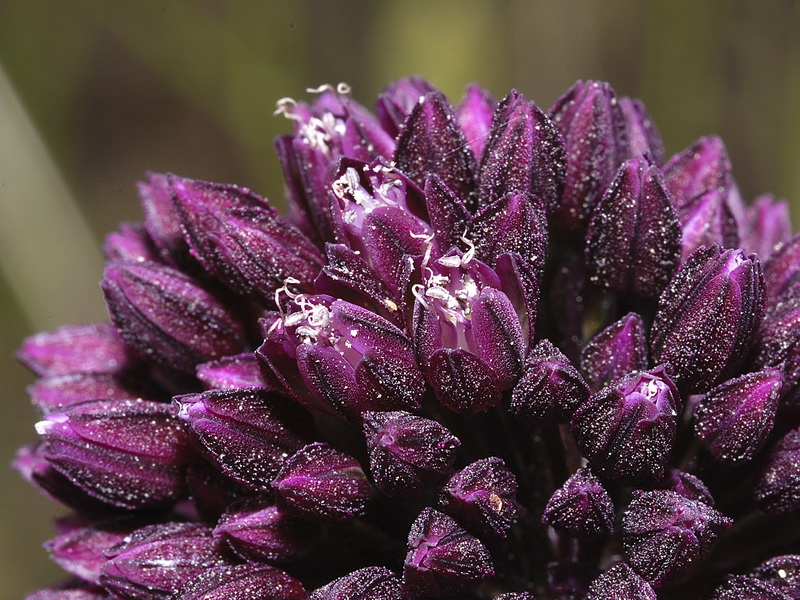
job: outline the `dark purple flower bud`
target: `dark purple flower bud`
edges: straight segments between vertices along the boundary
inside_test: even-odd
[[[34,404],[45,414],[65,408],[87,400],[131,400],[142,397],[147,394],[131,376],[98,373],[75,373],[77,374],[48,377],[39,380],[27,388],[29,394]]]
[[[364,422],[363,426],[370,462],[370,473],[378,488],[388,496],[415,495],[434,486],[451,471],[460,441],[438,422],[401,411],[386,412],[367,412],[362,415]]]
[[[726,149],[721,139],[715,136],[701,138],[691,146],[673,157],[664,165],[663,170],[667,186],[672,195],[676,208],[680,211],[695,198],[710,190],[729,190],[732,183],[731,176],[731,166]]]
[[[800,597],[800,556],[796,555],[785,555],[772,558],[762,563],[751,572],[752,576],[760,580],[768,583],[787,595],[793,600],[798,600]]]
[[[397,139],[397,145],[393,159],[400,170],[406,174],[420,186],[424,186],[428,173],[436,173],[456,196],[469,205],[475,190],[476,161],[462,130],[459,126],[454,109],[441,92],[429,92],[416,103],[408,117]]]
[[[141,357],[181,372],[194,374],[195,365],[241,351],[243,344],[243,328],[237,317],[217,299],[180,271],[157,265],[120,262],[107,263],[102,284],[110,316],[126,343]]]
[[[307,552],[319,539],[321,531],[318,523],[298,519],[267,499],[251,498],[231,504],[214,529],[214,535],[222,537],[235,554],[246,561],[265,562],[294,560]]]
[[[401,79],[388,85],[382,94],[380,94],[376,103],[376,114],[381,124],[391,137],[396,138],[407,118],[422,97],[437,90],[426,80],[418,76],[414,76],[410,78]]]
[[[453,519],[431,508],[425,508],[411,527],[408,538],[409,551],[406,556],[403,574],[403,585],[406,591],[413,596],[436,597],[446,596],[454,592],[471,590],[487,578],[495,574],[490,552],[480,541],[458,525]]]
[[[647,581],[638,575],[625,563],[620,563],[605,572],[592,582],[585,600],[657,600],[656,592]]]
[[[615,509],[610,496],[598,478],[587,468],[582,468],[575,473],[553,494],[544,510],[542,522],[573,537],[583,538],[613,533]]]
[[[764,274],[766,297],[766,301],[769,308],[774,308],[780,301],[798,295],[796,291],[800,290],[800,233],[778,246],[764,263]]]
[[[646,369],[648,362],[647,344],[644,324],[641,317],[635,313],[629,313],[594,336],[581,351],[581,369],[592,392],[596,392],[609,383],[634,371]]]
[[[200,573],[190,579],[170,600],[307,600],[307,595],[301,583],[286,573],[272,566],[253,564],[216,567]]]
[[[310,594],[309,600],[403,600],[400,582],[391,571],[383,567],[366,567],[339,578],[316,590]]]
[[[66,412],[49,414],[35,426],[44,441],[44,457],[60,472],[65,475],[89,495],[111,505],[126,509],[161,508],[173,503],[184,494],[183,470],[190,455],[188,440],[171,407],[161,403],[139,400],[89,401],[69,408]]]
[[[341,99],[344,112],[344,132],[341,139],[341,149],[344,156],[365,161],[371,161],[379,157],[389,157],[394,154],[395,146],[395,139],[384,130],[378,121],[367,109],[348,97]]]
[[[792,600],[792,597],[769,583],[760,580],[753,577],[742,575],[730,575],[723,584],[716,588],[711,596],[709,596],[709,600]]]
[[[273,482],[273,487],[283,502],[296,514],[316,520],[341,521],[349,520],[363,513],[371,493],[369,481],[357,461],[353,458],[336,450],[324,443],[313,443],[302,448],[288,459]]]
[[[663,365],[650,371],[636,372],[615,381],[590,397],[588,401],[578,408],[571,421],[571,426],[577,445],[594,469],[616,481],[629,482],[651,482],[662,478],[676,431],[676,418],[681,409],[681,397]]]
[[[134,366],[135,362],[131,355],[130,351],[112,326],[108,324],[66,326],[51,332],[37,334],[26,339],[16,357],[29,369],[38,376],[47,377],[83,373],[117,374]]]
[[[67,532],[45,543],[45,547],[50,553],[51,559],[67,572],[95,585],[99,585],[100,571],[107,561],[103,552],[112,546],[122,541],[135,530],[142,526],[141,520],[126,518],[116,518],[72,528]]]
[[[695,422],[695,431],[703,445],[718,460],[729,463],[738,463],[751,460],[761,449],[773,427],[782,383],[781,370],[774,368],[766,369],[746,374],[725,382],[708,392],[700,401],[694,412]]]
[[[169,523],[147,526],[134,532],[119,543],[106,550],[105,555],[109,560],[102,568],[100,578],[101,584],[117,595],[128,600],[151,600],[170,597],[185,584],[210,569],[230,564],[222,552],[222,541],[212,536],[210,529],[204,525],[191,523]]]
[[[426,204],[435,238],[440,250],[448,251],[454,247],[460,247],[462,243],[462,238],[467,230],[471,219],[468,209],[462,200],[456,196],[454,192],[448,188],[444,181],[435,174],[431,174],[426,181],[425,188]]]
[[[794,515],[800,513],[800,429],[794,429],[784,436],[770,449],[763,468],[755,481],[755,497],[758,507],[769,515]]]
[[[466,89],[465,93],[457,109],[459,123],[474,156],[479,160],[482,155],[484,147],[487,141],[492,122],[492,117],[495,109],[496,103],[487,90],[476,84],[469,84]]]
[[[714,506],[714,500],[710,492],[704,483],[700,479],[693,475],[674,468],[670,468],[663,479],[656,484],[655,488],[674,492],[690,500],[694,500],[702,502],[710,506]]]
[[[800,296],[793,296],[787,299],[771,305],[762,322],[756,338],[752,355],[755,367],[777,367],[782,369],[783,375],[783,388],[780,393],[782,397],[794,396],[800,376]],[[789,408],[792,404],[784,400],[782,408]]]
[[[665,156],[664,149],[660,135],[645,109],[644,105],[640,100],[623,97],[619,99],[619,105],[628,127],[628,131],[631,157],[643,154],[649,154],[654,164],[659,165],[663,164]]]
[[[561,195],[565,172],[564,144],[560,135],[551,121],[534,103],[529,101],[514,89],[497,105],[480,164],[479,207],[485,207],[508,195],[532,195],[549,214],[555,209]]]
[[[748,208],[745,218],[745,222],[741,224],[741,230],[740,234],[742,246],[748,251],[759,255],[763,260],[770,256],[777,245],[790,239],[792,235],[792,229],[788,203],[784,200],[777,200],[771,195],[762,195],[755,199],[753,205]]]
[[[691,199],[678,210],[682,231],[682,248],[681,263],[685,261],[698,247],[719,244],[727,248],[740,247],[737,222],[727,200],[729,193],[728,187],[709,189]]]
[[[313,426],[308,413],[282,395],[259,388],[240,388],[229,390],[212,390],[200,393],[177,396],[174,401],[179,409],[178,417],[187,423],[190,435],[207,459],[228,476],[254,489],[268,489],[272,479],[278,472],[288,456],[306,444],[312,436]]]
[[[181,224],[192,254],[208,273],[239,294],[253,298],[264,305],[273,305],[275,292],[290,277],[297,281],[298,289],[311,292],[312,283],[323,263],[322,254],[305,235],[279,215],[266,200],[247,189],[234,186],[169,176],[169,182],[175,203],[181,218]]]
[[[424,381],[416,363],[411,343],[402,331],[380,316],[360,306],[325,296],[293,296],[286,313],[268,328],[265,342],[257,352],[265,369],[265,379],[307,406],[355,421],[367,410],[419,410],[419,400],[424,392]]]
[[[460,471],[456,472],[443,487],[439,499],[439,504],[443,510],[479,534],[500,537],[506,536],[517,514],[516,498],[517,482],[515,476],[498,457],[490,457],[473,462]]]
[[[125,223],[120,226],[120,231],[107,235],[102,251],[108,260],[120,260],[144,262],[158,262],[160,258],[143,226]]]
[[[170,264],[184,265],[189,255],[189,250],[181,228],[181,219],[173,202],[167,174],[146,173],[146,181],[138,183],[138,190],[145,217],[144,227],[160,255],[161,259]]]
[[[572,365],[568,358],[547,339],[543,339],[530,351],[523,368],[523,375],[514,388],[509,409],[515,416],[538,422],[545,422],[552,418],[562,422],[568,421],[576,409],[589,398],[589,388],[581,375]]]
[[[635,571],[652,585],[658,587],[668,581],[675,581],[683,575],[699,560],[709,553],[717,537],[725,531],[734,521],[718,511],[700,502],[690,500],[673,492],[662,490],[647,491],[635,490],[632,501],[622,517],[623,542],[628,562]]]
[[[607,83],[591,81],[579,81],[550,108],[550,116],[565,142],[566,172],[564,182],[564,190],[558,210],[558,220],[569,229],[583,229],[590,219],[598,203],[623,161],[631,156],[627,123],[614,91]]]
[[[763,274],[757,256],[745,254],[743,250],[725,250],[716,245],[698,249],[686,262],[661,295],[650,335],[650,349],[655,363],[670,363],[674,369],[676,382],[688,392],[703,392],[734,374],[745,358],[752,338],[760,323],[763,313]]]
[[[215,361],[197,365],[197,376],[208,388],[217,389],[231,389],[247,387],[266,387],[262,376],[260,366],[255,356],[251,351],[247,353],[227,356]]]
[[[586,237],[586,259],[591,280],[597,284],[618,293],[647,297],[657,296],[668,282],[680,262],[682,231],[669,193],[666,189],[660,170],[645,157],[639,156],[624,162],[599,202],[590,223]]]

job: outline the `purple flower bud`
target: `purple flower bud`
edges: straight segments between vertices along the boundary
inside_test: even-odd
[[[682,232],[670,195],[666,189],[660,170],[644,157],[638,156],[623,163],[598,205],[590,222],[586,238],[586,259],[591,280],[597,284],[618,293],[647,297],[657,296],[668,282],[680,261]]]
[[[485,207],[508,195],[533,195],[549,214],[555,209],[562,191],[565,169],[564,145],[561,136],[551,121],[536,105],[514,89],[499,103],[495,111],[480,165],[479,207]]]
[[[682,247],[681,262],[685,262],[690,255],[701,246],[709,246],[713,244],[719,244],[727,248],[735,248],[740,246],[738,232],[738,225],[727,199],[730,194],[727,187],[706,190],[688,201],[678,209],[682,232]]]
[[[420,186],[424,186],[428,173],[436,173],[456,196],[469,205],[471,197],[475,191],[476,160],[458,123],[454,109],[441,92],[429,92],[416,103],[408,117],[397,139],[397,145],[393,159],[400,170],[406,174]]]
[[[800,233],[777,246],[764,263],[764,273],[766,301],[769,307],[776,307],[780,301],[795,296],[800,288]]]
[[[413,596],[432,597],[446,596],[454,592],[471,590],[487,578],[495,575],[490,552],[479,540],[468,533],[451,518],[431,508],[425,508],[412,525],[408,537],[408,548],[403,573],[403,586],[407,593]]]
[[[709,600],[792,600],[792,596],[785,593],[769,583],[760,580],[753,577],[742,575],[732,575],[727,577],[726,581],[721,585],[715,589]]]
[[[196,364],[239,352],[243,345],[243,328],[237,317],[217,299],[179,271],[153,264],[113,262],[107,264],[102,285],[110,316],[126,343],[143,358],[185,373],[194,373]]]
[[[687,572],[694,563],[708,554],[718,536],[734,522],[716,510],[700,502],[690,500],[675,493],[663,490],[645,491],[635,490],[632,501],[622,517],[623,542],[628,561],[632,568],[652,585],[658,587],[668,581],[675,581]]]
[[[177,209],[181,217],[181,225],[192,254],[208,273],[239,294],[253,298],[265,305],[273,305],[275,291],[290,277],[298,281],[298,288],[303,291],[311,291],[312,283],[323,263],[322,255],[307,237],[285,220],[264,199],[245,188],[169,176],[169,183]]]
[[[106,600],[110,598],[102,588],[93,587],[88,585],[79,585],[71,586],[57,589],[51,588],[40,590],[27,596],[25,600]]]
[[[591,81],[579,81],[550,108],[550,116],[558,130],[564,138],[566,161],[566,175],[564,181],[564,191],[558,211],[559,222],[569,229],[585,229],[601,198],[623,161],[631,156],[627,123],[614,91],[607,83]]]
[[[132,600],[149,600],[170,597],[186,583],[212,568],[226,565],[230,562],[222,554],[222,541],[212,536],[210,529],[200,524],[186,523],[169,523],[147,526],[134,532],[119,543],[106,550],[105,554],[109,561],[101,568],[100,583],[119,597]]]
[[[662,165],[665,157],[664,150],[660,135],[645,109],[644,105],[640,100],[623,97],[619,99],[619,105],[628,128],[630,151],[630,156],[649,154],[654,164]]]
[[[480,159],[492,125],[492,117],[497,103],[493,99],[487,90],[476,84],[469,84],[467,88],[461,102],[457,108],[457,113],[459,124],[464,132],[467,141],[475,158]]]
[[[755,497],[758,507],[765,512],[772,515],[794,515],[800,512],[800,446],[800,429],[795,429],[786,434],[770,449],[763,467],[755,482]]]
[[[742,225],[740,235],[743,247],[749,252],[757,254],[763,259],[769,257],[777,245],[790,239],[792,234],[792,230],[788,203],[784,200],[777,200],[771,195],[762,195],[755,199],[754,203],[747,210],[745,221]],[[766,263],[765,265],[765,278],[766,276]]]
[[[311,593],[308,600],[403,600],[400,582],[391,571],[383,567],[366,567],[339,578],[320,588]]]
[[[52,332],[38,334],[26,339],[17,355],[18,359],[36,375],[45,377],[84,373],[117,374],[134,366],[135,362],[128,348],[111,325],[106,324],[65,326]]]
[[[543,339],[530,351],[523,368],[523,375],[513,390],[510,406],[510,411],[517,417],[543,423],[552,418],[562,422],[568,421],[576,409],[589,398],[589,388],[580,373],[573,367],[568,358],[547,339]]]
[[[162,259],[169,264],[185,265],[190,253],[181,228],[181,219],[172,200],[172,191],[169,185],[168,176],[155,173],[147,173],[146,181],[138,183],[138,189],[145,218],[144,227]]]
[[[588,401],[579,407],[572,418],[571,426],[577,445],[594,469],[614,480],[625,482],[651,482],[663,476],[676,431],[676,418],[681,409],[680,395],[664,367],[660,366],[650,371],[636,372],[615,381],[590,397]]]
[[[634,371],[646,369],[648,362],[647,342],[645,336],[645,328],[641,317],[635,313],[629,313],[593,337],[581,352],[581,369],[592,392],[597,391],[609,383]]]
[[[104,254],[108,260],[121,260],[139,262],[158,262],[160,258],[143,226],[125,223],[121,225],[119,231],[108,235],[103,248]]]
[[[426,204],[432,228],[440,250],[449,250],[455,247],[460,247],[462,243],[461,239],[468,227],[471,217],[465,203],[435,174],[431,174],[426,181],[425,188]]]
[[[650,346],[653,359],[656,363],[670,363],[674,369],[676,382],[688,392],[703,392],[734,374],[746,356],[747,349],[763,315],[763,275],[757,256],[745,254],[743,250],[724,250],[717,245],[698,249],[686,262],[661,295],[651,331]]]
[[[115,506],[128,509],[159,508],[172,504],[184,494],[183,470],[190,455],[187,438],[169,405],[141,400],[89,401],[69,408],[66,412],[50,414],[35,426],[45,443],[44,456],[57,470],[68,477],[92,497]]]
[[[755,341],[752,357],[755,367],[778,367],[782,369],[784,386],[780,393],[782,397],[794,396],[800,376],[800,296],[794,296],[770,306],[762,322]],[[784,409],[790,407],[791,403],[785,400],[782,404]]]
[[[674,468],[670,468],[663,479],[656,484],[655,488],[674,492],[690,500],[694,500],[699,501],[710,506],[714,506],[714,500],[705,484],[698,478],[692,474],[684,472]]]
[[[312,436],[312,425],[310,417],[306,411],[279,394],[258,388],[240,388],[229,390],[213,390],[200,393],[177,396],[174,401],[179,409],[178,417],[188,424],[189,433],[206,458],[228,476],[254,489],[266,489],[289,455],[306,444]]]
[[[320,528],[318,523],[301,520],[289,514],[284,510],[265,499],[250,498],[232,504],[218,522],[213,534],[223,538],[234,553],[246,561],[265,562],[293,560],[306,553],[320,538]]]
[[[750,460],[760,451],[773,427],[782,383],[781,370],[773,368],[763,370],[746,374],[723,383],[710,391],[702,398],[694,413],[695,419],[695,430],[701,442],[717,460],[730,463],[739,463],[746,460]]]
[[[408,116],[421,99],[427,94],[437,90],[426,80],[418,76],[405,79],[401,79],[388,85],[376,102],[376,114],[383,127],[392,138],[397,137]]]
[[[369,481],[357,461],[353,458],[336,450],[324,443],[313,443],[302,448],[289,458],[273,482],[273,487],[283,502],[295,513],[301,516],[317,520],[342,521],[351,519],[363,513],[371,493]]]
[[[657,600],[657,596],[655,591],[646,580],[641,577],[625,563],[619,563],[593,581],[584,600]]]
[[[45,414],[63,409],[87,400],[132,400],[145,396],[146,392],[132,377],[99,373],[77,373],[76,374],[48,377],[38,380],[27,389],[34,404]]]
[[[439,504],[443,510],[479,534],[505,538],[517,514],[516,498],[517,482],[515,476],[498,457],[490,457],[473,462],[460,471],[456,472],[443,487],[439,499]]]
[[[388,496],[401,496],[417,494],[434,486],[451,471],[460,441],[438,422],[401,411],[387,412],[367,412],[362,415],[364,422],[363,427],[370,459],[370,473],[378,488]]]
[[[252,352],[242,354],[227,356],[215,361],[197,365],[197,376],[208,388],[219,389],[231,389],[247,387],[265,387],[259,364],[255,356]]]
[[[175,595],[171,596],[171,600],[305,600],[307,596],[301,583],[286,573],[272,566],[255,564],[216,567],[202,572],[188,581]]]
[[[583,538],[594,536],[607,535],[613,532],[615,510],[610,496],[598,478],[587,468],[582,468],[568,478],[561,488],[557,489],[548,502],[541,521],[573,537]]]
[[[762,563],[751,572],[752,576],[760,580],[768,583],[787,595],[793,600],[800,598],[800,556],[796,555],[784,555],[772,558]]]
[[[664,165],[663,170],[667,186],[672,195],[677,208],[680,211],[695,198],[710,190],[729,190],[731,185],[731,166],[726,149],[721,139],[715,136],[701,138],[691,146],[673,157]]]

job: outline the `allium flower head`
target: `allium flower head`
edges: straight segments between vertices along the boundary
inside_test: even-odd
[[[142,599],[409,600],[436,598],[487,600],[800,599],[800,237],[791,238],[786,204],[763,195],[749,209],[741,200],[723,142],[706,136],[670,158],[641,101],[617,95],[607,82],[578,82],[547,111],[514,90],[498,101],[473,84],[457,106],[421,77],[391,83],[379,97],[373,114],[354,100],[347,85],[318,87],[309,103],[283,98],[276,110],[291,122],[291,132],[275,141],[285,180],[287,216],[249,188],[151,173],[139,185],[144,223],[123,225],[103,246],[108,259],[102,284],[110,322],[62,328],[26,339],[18,357],[39,379],[29,390],[42,416],[36,427],[40,442],[20,450],[15,465],[26,479],[71,510],[46,548],[71,579],[31,595],[32,600]]]

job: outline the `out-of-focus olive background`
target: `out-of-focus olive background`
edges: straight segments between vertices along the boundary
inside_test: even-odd
[[[314,0],[281,2],[264,0],[0,0],[0,189],[0,372],[2,379],[0,454],[0,598],[14,598],[62,578],[40,546],[53,532],[51,520],[58,511],[8,467],[17,446],[34,441],[35,415],[23,388],[33,380],[11,357],[24,335],[67,323],[105,320],[98,284],[102,267],[99,245],[119,221],[141,220],[134,184],[146,170],[170,171],[189,176],[248,185],[280,204],[282,189],[272,138],[290,128],[281,117],[272,116],[275,101],[284,96],[306,98],[305,89],[324,83],[349,82],[357,100],[369,106],[387,81],[410,74],[425,75],[457,103],[466,83],[478,80],[499,98],[515,86],[545,109],[578,78],[610,80],[618,93],[642,98],[660,129],[669,154],[677,152],[703,134],[719,133],[728,145],[740,189],[747,200],[766,190],[800,203],[800,4],[795,0],[726,1],[520,0]]]

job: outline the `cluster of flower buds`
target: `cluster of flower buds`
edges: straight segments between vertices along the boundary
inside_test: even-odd
[[[46,548],[71,579],[31,595],[29,600],[213,600],[410,600],[440,598],[467,600],[784,600],[800,598],[800,238],[791,238],[786,204],[764,195],[748,207],[738,192],[723,142],[707,136],[669,159],[642,102],[617,95],[606,82],[578,82],[547,111],[514,90],[499,101],[474,84],[457,106],[422,78],[395,81],[379,96],[374,115],[351,98],[347,85],[320,87],[310,104],[283,98],[277,110],[292,122],[293,132],[275,141],[287,190],[287,217],[250,189],[154,173],[138,186],[146,219],[109,236],[104,247],[108,262],[102,285],[111,322],[63,328],[25,340],[18,357],[39,378],[29,391],[41,415],[38,443],[20,450],[15,466],[31,483],[72,510]]]

